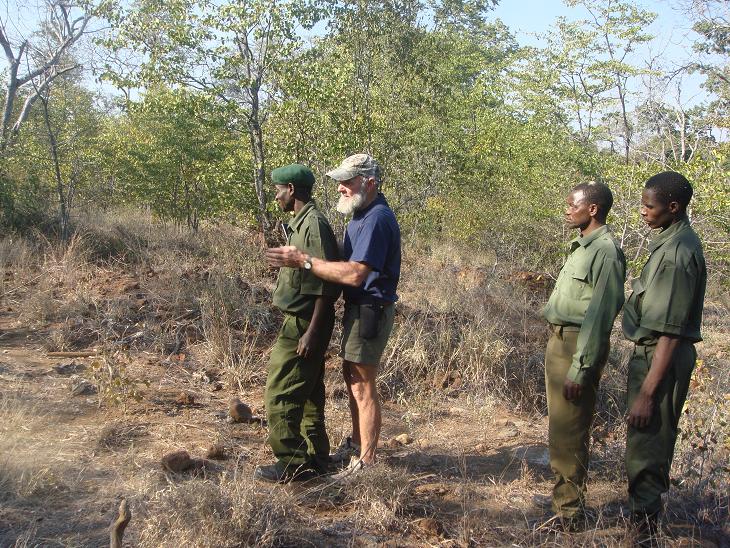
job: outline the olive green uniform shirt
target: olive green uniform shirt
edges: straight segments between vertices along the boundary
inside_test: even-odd
[[[277,283],[273,296],[273,304],[285,313],[310,319],[314,311],[316,296],[329,296],[337,300],[341,290],[340,285],[324,281],[305,269],[282,267],[279,272]],[[338,245],[330,224],[311,200],[293,218],[287,230],[287,244],[296,246],[299,250],[312,256],[334,262],[339,259]]]
[[[605,225],[584,237],[578,237],[571,242],[571,252],[557,279],[556,285],[543,311],[544,318],[553,325],[576,327],[579,331],[577,346],[567,378],[578,384],[585,384],[588,373],[595,373],[594,369],[602,367],[606,357],[612,325],[624,301],[625,261],[624,254]]]
[[[700,330],[707,275],[701,242],[686,218],[660,232],[649,244],[650,255],[639,277],[632,281],[632,291],[624,308],[623,328],[626,338],[638,344],[654,344],[661,334],[676,335],[695,343],[701,340]]]

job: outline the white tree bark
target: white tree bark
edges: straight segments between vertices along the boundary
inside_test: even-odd
[[[46,8],[49,14],[50,29],[57,43],[54,49],[48,52],[45,59],[32,68],[28,52],[32,45],[27,39],[21,40],[15,53],[13,42],[7,31],[7,23],[0,21],[0,45],[3,49],[8,65],[8,69],[5,85],[5,100],[0,128],[0,155],[12,145],[40,94],[44,92],[56,78],[69,71],[75,69],[77,65],[63,67],[59,65],[65,53],[84,35],[92,15],[87,11],[79,17],[72,19],[69,12],[74,7],[57,0],[46,0]],[[19,96],[26,89],[30,90],[19,112],[15,112],[15,103]],[[20,74],[22,66],[26,67],[25,74]]]

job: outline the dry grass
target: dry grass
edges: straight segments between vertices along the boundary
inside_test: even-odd
[[[145,506],[146,510],[140,517],[139,532],[139,546],[153,548],[188,546],[204,547],[283,546],[299,546],[312,543],[312,533],[306,528],[307,522],[299,510],[297,502],[286,490],[274,488],[266,489],[253,483],[252,479],[241,476],[223,477],[220,481],[206,480],[192,480],[170,485],[155,493]]]
[[[6,502],[18,502],[25,503],[43,500],[68,490],[69,486],[49,459],[51,451],[46,443],[38,436],[48,418],[39,406],[32,404],[28,393],[19,393],[13,394],[0,392],[0,499]]]
[[[520,462],[517,451],[523,447],[544,447],[543,351],[547,335],[539,313],[548,289],[514,283],[509,265],[497,264],[493,256],[463,251],[446,245],[406,247],[396,324],[378,380],[389,412],[387,427],[394,433],[411,432],[424,444],[383,451],[385,464],[372,468],[344,487],[327,483],[303,488],[271,488],[251,482],[252,465],[269,458],[262,430],[211,418],[232,394],[259,403],[268,352],[281,319],[270,303],[274,278],[264,265],[259,241],[244,230],[225,225],[204,227],[196,236],[133,211],[92,217],[66,247],[37,235],[0,239],[3,318],[19,329],[39,333],[47,351],[99,347],[116,368],[102,384],[110,389],[88,399],[97,423],[58,433],[43,402],[79,406],[66,392],[0,392],[0,498],[12,508],[23,508],[64,495],[70,506],[102,485],[131,500],[135,516],[128,532],[130,542],[144,546],[352,545],[357,539],[418,545],[623,546],[632,541],[622,513],[625,392],[625,366],[631,347],[623,341],[617,321],[611,356],[601,384],[589,498],[597,513],[587,531],[566,535],[543,524],[533,498],[550,492],[549,470],[542,464]],[[695,374],[677,447],[663,543],[721,537],[728,515],[728,496],[730,356],[727,298],[722,295],[707,305],[704,343],[698,347],[702,363]],[[197,451],[215,441],[227,443],[237,457],[204,477],[166,477],[157,469],[161,452],[184,446]],[[330,432],[350,433],[345,400],[331,398],[327,408]],[[494,417],[506,409],[524,422],[514,438],[498,438],[504,433]],[[196,369],[219,372],[226,395],[196,381]],[[13,539],[18,547],[43,543],[34,527],[24,527]],[[190,388],[196,393],[196,407],[173,407],[174,395]],[[432,518],[442,525],[441,537],[420,530],[419,519]],[[445,486],[445,493],[423,495],[418,489],[428,482]],[[329,394],[341,383],[339,371],[328,371]],[[91,473],[96,466],[107,468],[114,480]],[[58,543],[85,545],[85,539],[67,537]],[[75,459],[84,461],[70,474],[65,466]],[[48,378],[33,377],[18,383],[48,383]],[[139,387],[140,402],[135,402],[129,387]]]

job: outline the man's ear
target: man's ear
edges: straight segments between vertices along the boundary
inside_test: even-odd
[[[289,192],[289,193],[293,195],[295,191],[295,187],[294,187],[293,183],[288,183],[287,185]]]
[[[668,205],[668,208],[670,212],[674,215],[675,215],[680,212],[681,208],[680,204],[676,201],[670,201]]]
[[[597,217],[600,211],[599,206],[596,204],[590,204],[588,207],[589,215],[592,217]]]

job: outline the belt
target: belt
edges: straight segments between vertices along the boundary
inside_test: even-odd
[[[580,332],[580,326],[570,325],[560,325],[549,323],[550,329],[554,332],[559,334],[563,332]]]

